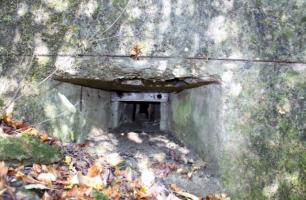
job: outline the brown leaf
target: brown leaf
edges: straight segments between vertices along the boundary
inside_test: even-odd
[[[203,199],[187,192],[185,192],[175,184],[174,183],[170,185],[171,188],[174,192],[175,193],[179,196],[183,197],[187,199],[195,200],[199,200]]]
[[[88,169],[88,171],[87,176],[92,177],[94,177],[100,175],[102,171],[103,170],[101,165],[100,164],[96,164],[92,166]]]
[[[42,197],[41,199],[44,200],[53,200],[53,198],[46,192],[45,192]]]
[[[113,199],[120,199],[121,196],[120,191],[119,185],[115,185],[112,187],[110,187],[102,192],[106,193],[105,194]]]
[[[37,179],[42,182],[49,185],[50,184],[54,181],[56,181],[57,178],[55,174],[49,172],[47,173],[42,173],[38,175]]]
[[[47,141],[48,141],[49,138],[48,133],[44,132],[46,133],[43,133],[39,136],[40,140],[44,142]]]
[[[37,173],[41,173],[42,172],[42,168],[39,164],[35,164],[35,162],[32,167],[32,170]]]
[[[207,196],[206,196],[205,200],[230,200],[230,198],[225,194],[211,194]]]
[[[42,171],[47,172],[49,171],[47,166],[45,165],[41,165],[42,169]]]
[[[91,177],[82,175],[79,171],[78,176],[78,178],[80,185],[85,185],[85,186],[94,188],[99,190],[104,188],[103,180],[102,180],[100,176]]]
[[[1,163],[0,161],[0,177],[2,177],[6,176],[8,172],[8,168],[3,160]]]
[[[182,189],[178,187],[175,183],[172,183],[170,186],[173,191],[177,192],[182,191]]]
[[[13,127],[17,129],[26,129],[30,127],[22,120],[18,121],[19,120],[14,120],[12,124]]]
[[[134,60],[138,60],[140,56],[141,52],[141,46],[138,44],[137,44],[132,48],[131,52],[130,57],[136,59]]]
[[[8,113],[4,113],[1,118],[2,118],[2,119],[6,124],[10,125],[12,121],[12,114]]]

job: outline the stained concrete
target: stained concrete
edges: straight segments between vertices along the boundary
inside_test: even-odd
[[[222,123],[221,112],[223,105],[222,86],[219,84],[213,84],[207,86],[184,91],[180,93],[171,95],[170,108],[170,130],[178,136],[183,141],[197,151],[202,158],[210,162],[213,166],[217,167],[219,159],[223,152],[224,144],[222,141],[226,136],[227,132],[222,131],[223,121]]]
[[[47,132],[60,139],[67,142],[81,142],[89,135],[98,135],[109,129],[110,125],[109,115],[110,111],[110,93],[103,91],[66,83],[55,81],[47,81],[38,88],[33,88],[26,93],[23,93],[23,96],[15,102],[15,107],[19,108],[13,113],[17,118],[26,116],[25,119],[30,124],[36,126],[40,129]]]

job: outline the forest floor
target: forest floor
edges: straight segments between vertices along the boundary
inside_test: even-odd
[[[63,143],[51,137],[46,133],[41,133],[34,128],[20,121],[15,120],[8,116],[1,116],[0,121],[0,142],[13,141],[17,138],[26,138],[21,140],[21,147],[18,154],[22,154],[22,147],[28,153],[31,145],[35,145],[39,142],[50,147],[60,149],[62,159],[49,163],[34,162],[29,163],[24,160],[16,163],[9,160],[0,161],[0,200],[24,200],[31,199],[55,200],[59,199],[102,200],[113,199],[117,200],[126,199],[140,199],[147,200],[151,199],[170,200],[184,199],[199,200],[203,199],[210,200],[226,200],[230,199],[223,192],[217,176],[213,172],[208,163],[200,159],[187,148],[181,144],[172,136],[159,131],[147,132],[133,132],[126,129],[114,131],[97,136],[90,137],[82,144]],[[34,157],[37,152],[30,156]]]
[[[217,175],[215,175],[213,170],[208,163],[202,160],[196,155],[170,135],[162,132],[149,132],[151,133],[142,132],[138,133],[134,132],[117,131],[110,133],[95,137],[89,138],[88,142],[88,151],[97,158],[102,158],[103,162],[107,162],[113,165],[123,162],[132,169],[134,176],[138,176],[146,187],[153,193],[165,194],[169,193],[168,188],[176,186],[184,191],[187,191],[199,197],[205,197],[210,194],[217,194],[222,193],[222,188],[220,185]]]

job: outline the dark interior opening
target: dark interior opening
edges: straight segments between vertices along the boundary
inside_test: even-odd
[[[120,102],[119,109],[119,127],[120,131],[131,131],[142,132],[140,131],[150,132],[159,130],[160,124],[160,103],[158,102]]]

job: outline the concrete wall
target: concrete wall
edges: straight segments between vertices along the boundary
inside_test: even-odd
[[[81,112],[89,125],[90,129],[90,133],[88,134],[94,135],[98,135],[102,134],[106,131],[111,127],[111,119],[110,115],[111,111],[111,93],[106,91],[82,87],[82,103]]]
[[[196,150],[201,157],[212,164],[212,166],[217,166],[218,160],[222,154],[222,141],[224,137],[222,130],[221,111],[223,105],[222,98],[222,86],[217,84],[212,84],[207,86],[186,90],[180,93],[171,95],[170,109],[170,130],[174,133],[179,136],[179,138]]]
[[[302,0],[215,0],[155,0],[132,1],[122,0],[97,0],[53,1],[41,0],[15,1],[1,2],[0,45],[1,58],[0,67],[4,69],[18,65],[22,57],[36,55],[35,67],[37,76],[43,76],[52,69],[57,68],[57,76],[71,82],[78,79],[80,83],[89,84],[90,80],[103,81],[126,79],[152,79],[167,80],[179,77],[199,77],[204,79],[214,75],[216,71],[204,63],[191,58],[216,60],[221,59],[270,60],[302,62],[306,61],[305,37],[306,19],[305,14],[306,2]],[[147,57],[137,60],[129,58],[131,51],[136,44],[141,46],[142,55]],[[99,88],[99,82],[92,85]]]
[[[305,189],[302,185],[305,174],[302,169],[306,160],[305,149],[306,90],[306,66],[295,64],[265,64],[231,63],[223,66],[225,71],[220,75],[222,82],[217,85],[210,85],[184,91],[178,94],[171,95],[171,127],[183,141],[193,147],[202,157],[213,165],[222,179],[225,187],[234,199],[303,199],[305,195]]]
[[[108,92],[56,81],[47,81],[38,88],[37,85],[33,85],[29,90],[22,90],[23,96],[14,103],[15,110],[14,114],[16,118],[23,118],[33,125],[35,125],[41,129],[65,141],[71,141],[80,142],[90,135],[101,134],[109,128],[110,118],[109,119],[110,107],[110,93]],[[9,84],[1,90],[1,97],[11,97],[5,88],[9,88]]]

